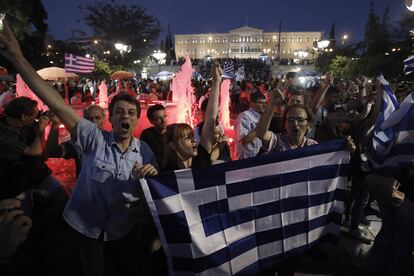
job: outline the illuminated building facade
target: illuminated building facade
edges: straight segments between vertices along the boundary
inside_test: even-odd
[[[258,58],[264,54],[272,58],[288,59],[289,58],[311,59],[315,58],[313,49],[315,41],[319,41],[322,38],[323,32],[282,32],[280,35],[280,53],[278,53],[279,45],[279,32],[264,32],[260,29],[245,26],[240,28],[232,30],[227,33],[186,34],[175,35],[175,49],[177,58],[183,57],[188,54],[192,59],[200,59],[206,56],[211,56],[214,58]]]

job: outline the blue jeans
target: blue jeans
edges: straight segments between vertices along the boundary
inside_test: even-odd
[[[387,265],[388,275],[404,275],[407,265],[410,260],[414,247],[414,202],[406,199],[402,205],[398,208],[396,208],[380,205],[380,211],[382,218],[382,226],[380,231],[376,237],[372,250],[372,257]]]

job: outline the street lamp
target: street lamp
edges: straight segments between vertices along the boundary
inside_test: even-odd
[[[131,52],[131,45],[127,45],[122,43],[115,43],[114,45],[115,47],[120,53],[122,57],[122,65],[124,65],[124,54],[127,53]]]
[[[406,0],[404,1],[406,6],[408,10],[413,12],[414,10],[414,4],[412,0]]]
[[[159,51],[154,51],[153,55],[152,56],[156,59],[159,66],[159,70],[160,72],[160,68],[161,64],[165,64],[166,60],[165,59],[167,54],[158,50]]]
[[[344,46],[345,42],[348,38],[348,34],[347,36],[346,34],[342,36],[342,46]]]

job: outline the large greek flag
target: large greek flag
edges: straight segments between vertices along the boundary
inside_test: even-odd
[[[375,125],[373,139],[373,147],[377,156],[376,159],[380,159],[384,156],[390,151],[394,137],[394,131],[390,128],[383,128],[382,125],[388,118],[398,107],[398,102],[388,82],[384,78],[382,75],[377,78],[381,83],[382,88],[381,103],[381,111]]]
[[[163,174],[141,181],[144,192],[158,231],[162,245],[167,256],[170,275],[251,275],[278,262],[285,257],[302,252],[323,239],[337,237],[341,215],[343,211],[349,159],[349,152],[343,150],[344,144],[343,139],[313,146],[215,165],[207,168],[198,168],[177,171]]]

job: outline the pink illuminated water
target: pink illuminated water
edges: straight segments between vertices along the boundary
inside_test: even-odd
[[[48,110],[48,107],[34,94],[21,77],[20,74],[17,74],[16,77],[16,93],[18,97],[23,96],[28,97],[36,101],[37,101],[39,109],[44,111]],[[57,90],[56,93],[58,93]]]
[[[108,96],[107,87],[104,80],[102,80],[99,86],[99,105],[103,108],[107,108],[108,106]]]
[[[230,80],[226,79],[222,81],[220,89],[220,101],[219,110],[220,118],[222,125],[225,129],[229,129],[230,127],[230,113],[229,108],[230,94],[229,96]]]
[[[190,58],[187,56],[184,63],[181,67],[180,71],[176,73],[175,77],[173,79],[171,87],[172,93],[172,98],[173,102],[177,104],[176,112],[176,117],[175,121],[169,120],[169,123],[186,123],[193,127],[194,125],[193,118],[194,120],[194,115],[192,107],[195,100],[194,93],[193,89],[191,85],[191,81],[194,70],[195,71],[192,67]]]

